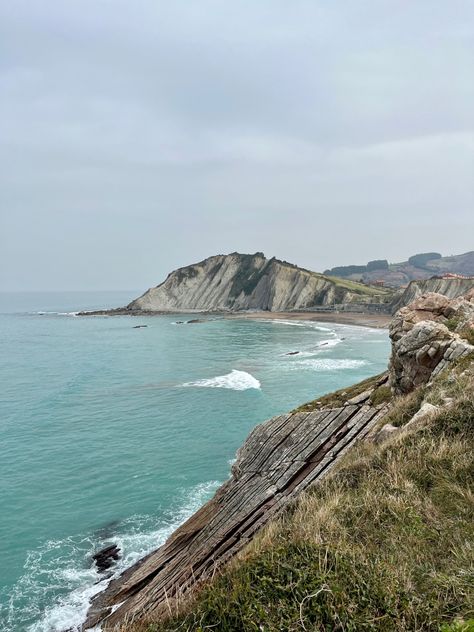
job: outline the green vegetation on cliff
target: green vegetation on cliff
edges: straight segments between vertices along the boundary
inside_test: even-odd
[[[458,361],[457,366],[439,375],[433,385],[394,400],[389,421],[395,426],[404,426],[424,401],[440,405],[437,413],[396,433],[383,443],[365,442],[354,448],[322,483],[298,499],[291,508],[269,526],[235,559],[198,592],[193,600],[184,601],[166,622],[124,626],[121,632],[156,632],[217,630],[221,632],[332,631],[472,631],[474,595],[474,500],[472,489],[474,474],[474,372],[473,357]],[[345,397],[364,391],[373,381],[368,381],[345,391]]]

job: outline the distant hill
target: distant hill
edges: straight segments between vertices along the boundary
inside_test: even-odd
[[[364,265],[341,266],[326,270],[323,274],[370,284],[379,281],[388,287],[396,288],[407,285],[410,281],[426,279],[446,273],[474,276],[474,250],[463,254],[443,257],[440,253],[432,252],[415,254],[406,261],[399,263],[390,263],[386,260],[379,260],[371,261]]]
[[[198,263],[181,268],[169,274],[163,283],[147,291],[121,311],[126,313],[149,312],[226,311],[257,310],[280,311],[310,309],[317,306],[328,306],[345,303],[387,303],[391,300],[392,292],[383,288],[374,288],[347,279],[331,278],[274,258],[267,259],[262,252],[251,254],[236,253],[212,256]]]

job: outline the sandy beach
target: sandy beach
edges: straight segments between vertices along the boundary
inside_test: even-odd
[[[260,312],[246,312],[229,314],[224,317],[229,318],[233,318],[257,320],[262,319],[269,320],[273,319],[327,322],[376,328],[387,328],[392,317],[388,314],[375,314],[348,312],[275,312],[264,311]]]

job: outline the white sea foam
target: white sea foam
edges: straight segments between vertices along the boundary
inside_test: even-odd
[[[86,617],[91,598],[106,587],[108,583],[137,561],[164,543],[171,533],[201,507],[220,485],[219,481],[209,481],[184,492],[177,504],[176,510],[153,527],[153,518],[146,516],[134,516],[120,525],[120,533],[115,534],[108,540],[96,540],[90,536],[48,542],[40,549],[29,553],[24,567],[25,572],[16,584],[2,612],[2,620],[6,623],[5,631],[24,629],[30,632],[62,632],[66,629],[79,631]],[[113,577],[101,581],[101,576],[89,563],[92,553],[111,540],[122,550],[122,557],[114,568]],[[68,592],[44,609],[44,603],[49,601],[48,594],[59,586],[65,587]],[[30,595],[29,604],[20,612],[17,605],[25,594]],[[101,626],[96,626],[92,631],[99,632]],[[32,625],[25,624],[33,619],[37,620]]]
[[[355,369],[366,365],[368,363],[363,360],[341,359],[324,359],[316,358],[314,359],[309,359],[300,361],[294,364],[300,367],[311,369],[317,371],[334,371],[344,369]]]
[[[304,357],[313,357],[320,354],[324,350],[334,347],[343,342],[344,338],[335,337],[330,339],[320,341],[315,347],[309,350],[306,350],[288,353],[287,351],[281,355],[297,359]]]
[[[50,315],[67,316],[71,316],[73,317],[78,316],[79,312],[77,311],[69,312],[49,311],[38,311],[34,312],[31,312],[35,315]]]
[[[317,346],[318,350],[322,349],[323,348],[328,348],[333,347],[343,342],[342,338],[335,337],[330,339],[324,340],[319,342]]]
[[[196,387],[219,388],[225,388],[240,391],[251,389],[261,389],[261,384],[257,379],[249,373],[233,369],[229,374],[228,374],[212,378],[193,381],[182,384],[183,387]]]
[[[300,327],[309,328],[317,331],[328,332],[333,332],[333,329],[317,324],[312,321],[308,321],[302,320],[301,321],[295,320],[271,319],[261,319],[261,322],[265,322],[274,324],[278,325],[284,325],[296,327]]]

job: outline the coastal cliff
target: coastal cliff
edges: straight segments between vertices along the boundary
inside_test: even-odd
[[[298,267],[275,258],[267,259],[262,253],[246,254],[233,253],[228,255],[217,255],[195,264],[181,268],[169,274],[163,283],[146,291],[143,295],[130,303],[123,311],[130,313],[163,312],[188,312],[260,310],[271,311],[285,311],[310,309],[316,306],[326,306],[345,303],[383,303],[390,300],[390,294],[387,290],[368,287],[358,283],[330,277]]]
[[[414,485],[407,472],[426,482],[436,469],[432,463],[425,475],[423,459],[442,460],[442,476],[452,475],[449,494],[463,493],[459,472],[450,473],[455,466],[464,472],[473,470],[464,457],[474,421],[474,405],[469,390],[474,384],[474,292],[454,301],[431,293],[398,313],[391,326],[392,353],[388,372],[301,406],[298,410],[272,419],[255,428],[237,454],[231,478],[217,491],[216,495],[170,537],[166,543],[123,574],[93,600],[84,630],[101,622],[104,629],[143,630],[153,621],[153,630],[187,630],[203,629],[203,625],[229,630],[261,629],[297,629],[284,617],[295,618],[305,600],[320,594],[324,607],[313,608],[316,624],[323,617],[328,630],[349,613],[356,626],[341,629],[409,630],[412,613],[400,612],[384,598],[369,591],[386,582],[385,591],[395,605],[414,599],[412,609],[428,590],[426,583],[420,588],[414,576],[404,577],[394,558],[405,553],[397,529],[402,531],[420,558],[422,545],[436,572],[430,609],[425,607],[428,622],[436,609],[450,615],[463,614],[469,602],[464,583],[455,596],[439,592],[448,571],[463,577],[464,570],[449,565],[463,564],[453,547],[464,537],[471,519],[465,514],[442,519],[439,497]],[[328,560],[337,553],[320,546],[325,536],[329,541],[342,526],[341,507],[336,499],[345,494],[354,503],[354,490],[366,484],[377,497],[356,498],[356,504],[368,512],[350,520],[350,537],[362,540],[361,557],[373,549],[371,540],[364,542],[366,527],[376,520],[372,560],[352,578],[358,548],[353,542],[341,578]],[[389,578],[376,575],[385,552],[378,543],[388,535],[394,538],[387,543],[388,566],[406,586],[407,596],[392,589]],[[350,587],[351,611],[346,604],[336,607],[343,581],[356,581],[356,593]],[[446,461],[447,441],[444,432],[462,434],[450,461]],[[292,567],[296,577],[306,577],[307,585],[285,588],[291,580],[279,577]],[[303,567],[305,545],[316,554],[311,571]],[[431,515],[425,515],[415,490],[429,498]],[[440,551],[436,543],[446,531],[453,545]],[[387,625],[375,629],[365,624],[378,614]],[[252,590],[247,593],[241,579],[248,569],[252,576]],[[435,520],[433,535],[424,535],[423,524]],[[280,590],[280,608],[272,608],[274,590]],[[283,553],[292,556],[281,568],[275,561]],[[314,532],[306,532],[306,545],[300,538],[309,523],[315,526]],[[399,564],[413,564],[414,550]],[[248,566],[249,560],[259,559],[259,570]],[[352,454],[364,459],[362,467],[356,466]],[[396,484],[392,481],[395,466],[400,468]],[[377,523],[386,504],[385,522]],[[424,620],[420,606],[414,620]],[[439,629],[426,624],[415,629]],[[321,490],[307,497],[308,488]],[[387,497],[378,487],[387,484]],[[238,567],[225,565],[234,558]],[[307,577],[314,571],[316,584]],[[267,561],[263,571],[262,550]],[[331,520],[334,525],[322,536]],[[343,547],[343,539],[333,545]],[[293,522],[300,511],[299,523]]]
[[[415,300],[428,293],[435,293],[440,294],[450,299],[453,299],[465,295],[474,288],[474,278],[444,278],[435,277],[427,279],[412,281],[408,285],[403,291],[399,291],[392,299],[391,308],[393,314],[401,308],[410,304]]]

